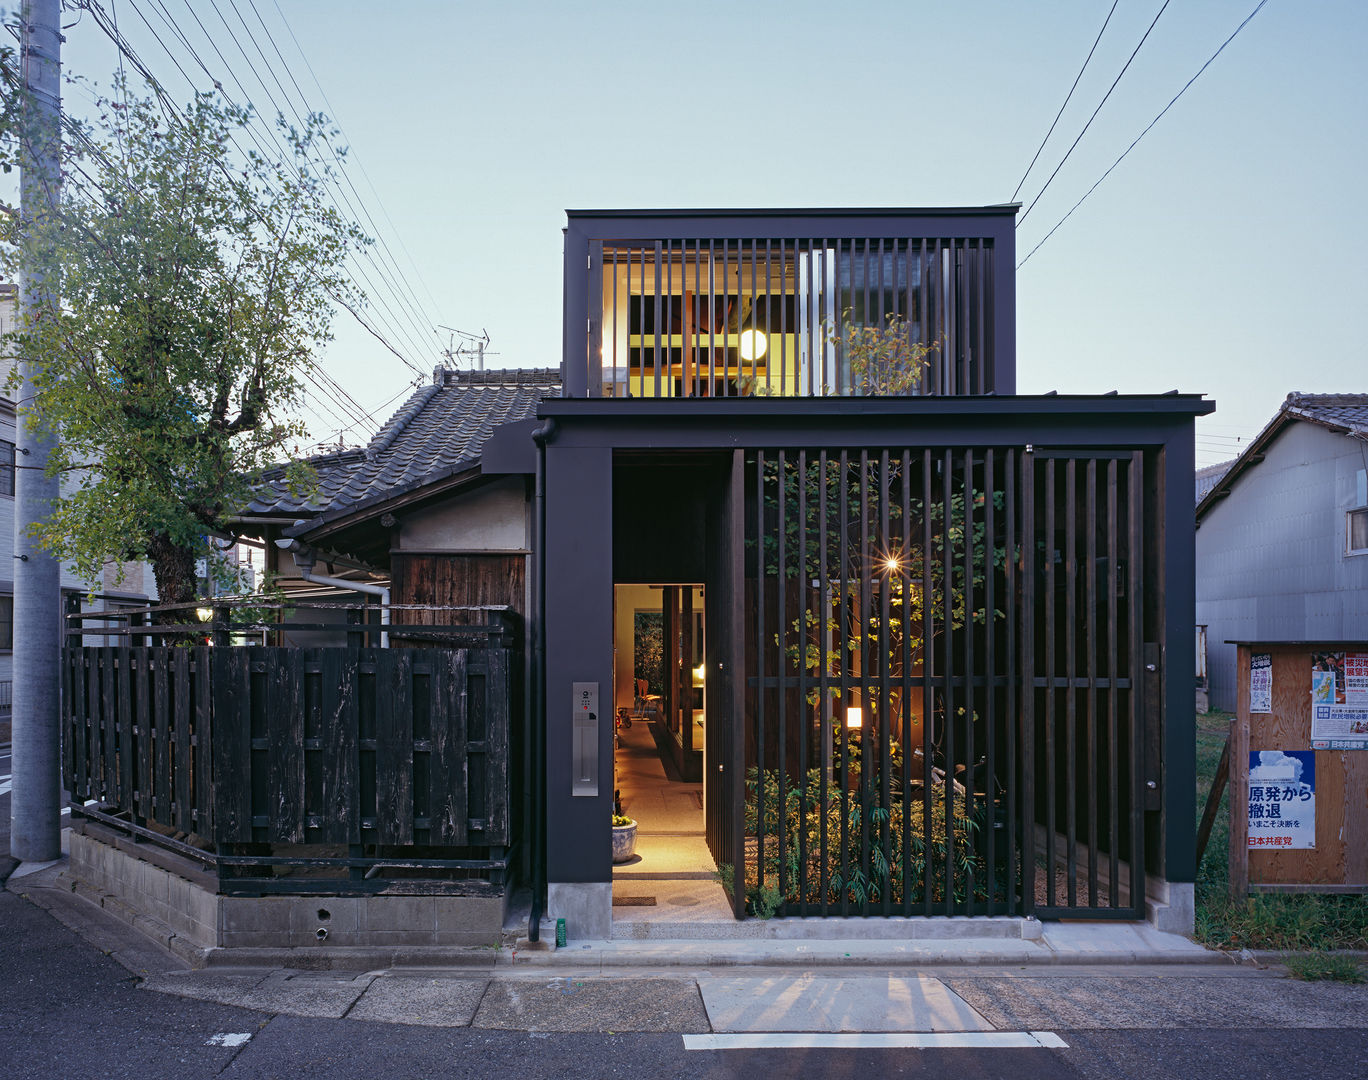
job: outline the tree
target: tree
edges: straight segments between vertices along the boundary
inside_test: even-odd
[[[41,541],[92,581],[107,562],[146,559],[153,565],[161,603],[188,603],[197,595],[196,559],[206,554],[208,536],[227,534],[232,517],[246,504],[259,471],[288,454],[304,430],[291,416],[317,349],[328,340],[334,302],[360,303],[342,266],[349,252],[369,241],[323,199],[328,170],[317,164],[322,143],[331,133],[323,116],[311,115],[302,131],[279,122],[290,155],[273,161],[254,150],[242,150],[252,115],[214,93],[199,94],[182,110],[173,109],[158,86],[140,99],[120,77],[89,123],[65,125],[62,202],[54,217],[24,226],[0,242],[0,274],[26,263],[60,279],[61,306],[41,311],[17,330],[18,346],[41,359],[35,412],[61,438],[50,467],[69,476],[47,522],[38,529]],[[13,115],[1,133],[12,154],[26,134]],[[306,469],[295,466],[296,481],[306,483]]]

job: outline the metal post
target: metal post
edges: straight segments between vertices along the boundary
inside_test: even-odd
[[[15,635],[13,655],[13,776],[11,822],[11,855],[26,862],[49,861],[60,857],[59,696],[60,571],[58,562],[29,536],[31,524],[46,518],[59,484],[44,472],[55,439],[42,431],[30,409],[34,393],[34,376],[42,361],[25,347],[21,360],[22,384],[16,436],[20,457],[15,480],[14,625],[22,630]],[[21,164],[21,228],[27,230],[56,206],[59,180],[60,62],[59,0],[23,0],[21,41],[22,73],[29,97],[25,118],[33,136],[30,153]],[[40,268],[28,264],[20,278],[21,310],[27,324],[55,302],[55,283],[46,282]]]

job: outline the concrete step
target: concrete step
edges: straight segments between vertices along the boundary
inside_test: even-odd
[[[613,941],[775,941],[882,942],[896,941],[1037,940],[1041,934],[1041,923],[1033,918],[886,917],[874,918],[837,918],[816,918],[676,921],[667,919],[614,919],[612,933]]]

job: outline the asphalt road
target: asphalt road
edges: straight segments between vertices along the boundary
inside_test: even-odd
[[[1319,1080],[1359,1080],[1368,1073],[1368,1022],[1355,1011],[1363,1003],[1360,988],[1345,988],[1342,1000],[1331,995],[1327,1017],[1340,1018],[1335,1002],[1343,1000],[1345,1027],[1229,1027],[1199,1009],[1163,1017],[1163,993],[1150,986],[1152,1026],[1107,1029],[1107,1011],[1126,999],[1123,974],[1097,982],[1111,997],[1100,997],[1082,979],[1076,988],[1051,979],[1013,978],[1011,987],[965,972],[964,990],[972,983],[1026,1021],[1036,1008],[1060,1022],[1051,1026],[1067,1045],[1060,1049],[837,1049],[689,1050],[682,1035],[549,1032],[418,1026],[340,1018],[279,1015],[138,989],[139,978],[14,892],[0,892],[0,1074],[8,1079],[90,1077],[191,1080],[203,1077],[423,1080],[451,1077],[555,1078],[666,1077],[716,1078],[915,1077],[1011,1078],[1062,1077],[1203,1080],[1315,1077]]]

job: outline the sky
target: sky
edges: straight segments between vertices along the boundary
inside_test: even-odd
[[[320,362],[362,410],[349,415],[319,392],[310,418],[320,442],[362,444],[421,371],[429,373],[455,339],[442,327],[490,335],[488,366],[558,366],[561,334],[561,233],[566,208],[965,206],[1009,202],[1108,16],[1112,0],[961,0],[620,3],[298,0],[98,0],[148,66],[177,99],[210,82],[191,49],[230,95],[270,116],[286,102],[328,113],[343,131],[354,216],[379,240],[356,274],[372,298],[367,318],[407,364],[343,312]],[[1368,219],[1358,187],[1368,170],[1368,82],[1361,63],[1368,43],[1368,4],[1357,0],[1270,0],[1109,176],[1018,270],[1018,392],[1202,393],[1216,400],[1217,413],[1198,423],[1197,464],[1228,460],[1270,419],[1287,392],[1368,392],[1368,364],[1358,321],[1368,289]],[[1259,4],[1252,0],[1118,0],[1090,61],[1019,196],[1018,263],[1030,253]],[[106,83],[119,58],[91,14],[71,12],[63,58],[68,71]],[[1045,191],[1041,191],[1153,23],[1147,39]],[[70,91],[69,108],[89,107],[81,91]]]

